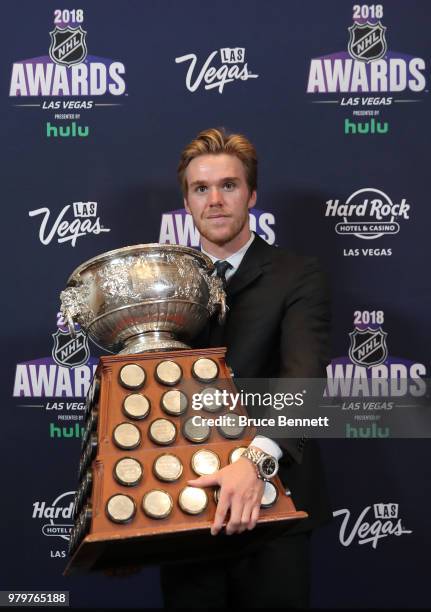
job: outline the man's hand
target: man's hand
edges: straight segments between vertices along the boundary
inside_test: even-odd
[[[264,489],[264,481],[258,478],[255,466],[246,458],[239,458],[236,462],[223,468],[212,475],[204,476],[188,481],[188,485],[202,487],[220,485],[220,492],[214,522],[211,528],[211,534],[216,535],[221,529],[229,508],[230,510],[230,519],[226,526],[226,534],[241,533],[247,529],[250,530],[254,528],[258,519],[261,501]]]

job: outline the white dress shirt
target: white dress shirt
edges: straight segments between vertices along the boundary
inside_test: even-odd
[[[231,264],[232,268],[228,269],[225,276],[227,282],[236,273],[246,252],[255,238],[255,234],[252,232],[250,238],[244,246],[236,252],[223,260]],[[270,438],[258,435],[252,440],[251,445],[259,448],[266,453],[271,455],[279,460],[283,454],[283,452],[278,444]],[[201,248],[201,251],[211,259],[213,263],[219,260],[219,258],[214,256]]]

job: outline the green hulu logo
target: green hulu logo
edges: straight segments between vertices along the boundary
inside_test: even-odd
[[[51,125],[51,123],[47,121],[46,128],[46,137],[49,138],[53,137],[54,138],[63,137],[61,138],[78,137],[87,137],[89,134],[89,126],[83,126],[77,125],[74,120],[70,125],[62,125],[58,126]]]
[[[378,427],[375,422],[371,426],[361,427],[354,427],[348,423],[346,426],[346,438],[389,438],[389,427]]]
[[[365,122],[361,122],[355,123],[346,118],[344,124],[344,134],[384,134],[389,132],[389,126],[388,122],[383,122],[377,121],[373,118],[369,121]]]
[[[50,423],[50,438],[82,438],[84,428],[77,423],[73,426],[56,426],[55,423]]]

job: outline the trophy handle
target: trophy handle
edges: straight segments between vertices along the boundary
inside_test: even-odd
[[[72,338],[76,337],[75,321],[85,326],[85,314],[88,308],[86,305],[88,294],[88,287],[82,283],[78,283],[74,286],[68,287],[60,293],[61,305],[60,310],[66,321]]]
[[[208,304],[210,315],[212,315],[217,309],[219,313],[218,316],[218,321],[220,325],[224,322],[228,308],[226,301],[226,296],[221,279],[217,276],[205,276],[208,286],[210,295],[209,304]]]
[[[72,338],[75,338],[76,336],[75,324],[72,316],[68,310],[64,312],[62,311],[68,326],[69,330],[69,332]]]
[[[223,290],[221,295],[217,304],[219,308],[218,320],[219,324],[222,324],[225,320],[228,307],[226,303],[226,295],[224,291],[225,290]]]

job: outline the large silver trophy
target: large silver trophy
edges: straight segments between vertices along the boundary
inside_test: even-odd
[[[218,503],[211,491],[186,485],[189,479],[214,471],[227,464],[252,441],[255,428],[235,425],[225,428],[194,424],[193,397],[195,393],[222,391],[232,394],[237,392],[225,359],[226,348],[189,349],[188,344],[204,325],[210,315],[218,311],[222,319],[225,312],[225,295],[221,281],[214,273],[214,266],[208,257],[193,249],[179,246],[148,244],[118,249],[98,256],[84,263],[74,271],[61,295],[62,311],[73,334],[76,321],[100,347],[120,355],[104,355],[100,359],[87,396],[78,485],[74,505],[74,524],[71,534],[67,573],[135,563],[140,565],[213,556],[214,552],[224,553],[231,539],[214,538],[209,534]],[[306,515],[296,511],[290,498],[286,496],[280,480],[268,485],[272,503],[265,505],[260,522],[270,526]],[[231,420],[247,414],[244,406],[238,405],[234,413],[229,405],[221,407]]]
[[[74,322],[79,323],[97,345],[110,352],[128,354],[159,350],[188,349],[188,343],[202,328],[209,317],[218,309],[220,321],[225,317],[225,295],[220,278],[213,276],[214,266],[207,256],[191,248],[174,245],[143,244],[118,249],[104,253],[83,263],[69,277],[67,287],[61,294],[61,310],[68,323],[71,334],[74,334]]]

